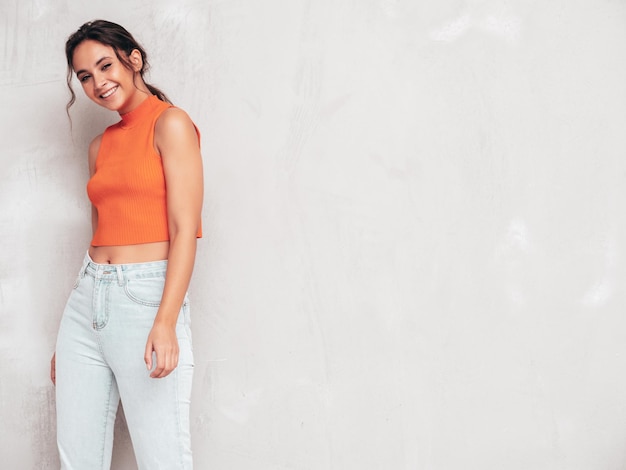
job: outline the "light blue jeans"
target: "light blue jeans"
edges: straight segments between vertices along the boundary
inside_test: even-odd
[[[56,382],[57,438],[62,470],[110,470],[115,416],[121,398],[139,470],[192,470],[189,414],[193,367],[189,306],[187,296],[179,314],[176,330],[180,350],[178,367],[164,379],[150,378],[144,360],[146,341],[153,324],[163,291],[167,261],[116,265],[94,263],[87,254],[63,314],[56,345]]]

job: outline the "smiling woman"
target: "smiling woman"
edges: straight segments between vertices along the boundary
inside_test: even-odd
[[[136,107],[150,93],[142,79],[138,84],[134,79],[135,75],[141,70],[143,62],[141,55],[137,49],[132,50],[128,57],[129,66],[121,62],[115,54],[113,48],[93,40],[86,40],[78,45],[74,51],[73,60],[76,76],[80,82],[86,95],[95,102],[108,109],[117,111],[121,114],[125,114]],[[135,93],[139,90],[144,93]]]
[[[193,365],[190,331],[189,304],[187,293],[195,259],[196,241],[202,235],[200,216],[203,193],[202,165],[199,132],[187,114],[170,103],[162,92],[143,80],[148,65],[145,51],[122,26],[99,19],[81,26],[67,41],[68,83],[71,94],[68,110],[76,99],[70,83],[75,74],[87,97],[100,106],[120,114],[121,120],[93,139],[88,151],[90,177],[86,190],[92,203],[92,241],[63,314],[51,367],[51,378],[56,385],[57,419],[57,437],[62,469],[110,468],[114,421],[120,398],[123,403],[139,469],[171,468],[192,469],[189,423],[189,411]]]
[[[67,105],[68,111],[76,99],[72,84],[74,74],[82,82],[82,75],[79,76],[80,72],[88,72],[75,65],[75,51],[84,42],[94,42],[107,48],[106,55],[97,59],[115,59],[127,69],[137,73],[142,83],[135,82],[135,74],[133,74],[133,82],[136,86],[143,85],[153,94],[157,96],[160,100],[169,103],[171,102],[162,91],[144,80],[144,76],[150,67],[147,57],[147,53],[128,31],[121,32],[116,28],[120,25],[102,20],[99,20],[85,24],[74,34],[68,38],[65,49],[68,67],[66,80],[71,97]],[[137,62],[137,53],[140,57],[141,63]]]

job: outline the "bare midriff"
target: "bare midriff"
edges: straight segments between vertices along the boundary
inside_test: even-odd
[[[169,241],[155,242],[131,245],[111,246],[90,246],[89,251],[89,255],[94,262],[101,264],[120,264],[141,263],[164,260],[168,260],[169,248]]]

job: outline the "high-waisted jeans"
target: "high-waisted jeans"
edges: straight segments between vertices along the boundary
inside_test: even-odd
[[[139,470],[187,470],[192,468],[189,414],[193,367],[189,306],[187,296],[179,314],[176,330],[180,350],[178,367],[165,378],[150,378],[144,360],[145,346],[155,318],[163,291],[167,261],[115,265],[94,263],[87,254],[65,309],[59,330],[56,348],[56,381],[57,439],[62,470],[106,470],[110,469],[115,415],[121,398]]]

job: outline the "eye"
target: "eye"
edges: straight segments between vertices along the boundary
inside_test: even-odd
[[[102,71],[104,71],[108,69],[112,64],[110,63],[105,64],[102,68]]]
[[[78,78],[80,82],[86,82],[90,77],[90,75],[86,74],[84,75],[83,75],[79,77]]]

